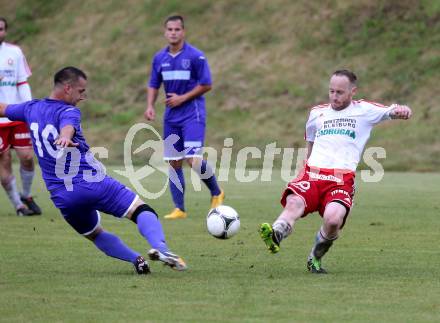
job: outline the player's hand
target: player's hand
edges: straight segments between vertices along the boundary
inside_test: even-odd
[[[73,142],[70,138],[62,137],[58,137],[54,142],[54,143],[57,147],[64,148],[71,147],[75,147],[79,146],[79,143],[77,143]]]
[[[175,93],[167,93],[167,97],[165,101],[166,105],[172,108],[179,106],[183,103],[185,102],[185,97],[181,95],[179,95]]]
[[[150,107],[147,107],[146,111],[144,112],[144,116],[146,120],[153,121],[155,120],[155,112],[154,108]]]
[[[391,118],[396,119],[402,119],[406,120],[410,118],[412,114],[412,112],[410,108],[408,106],[404,105],[393,104],[393,109],[392,109],[390,114]]]

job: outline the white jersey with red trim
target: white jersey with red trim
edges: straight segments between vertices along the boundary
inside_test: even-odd
[[[0,45],[0,102],[10,104],[21,103],[21,99],[20,99],[17,86],[21,83],[26,83],[28,77],[32,74],[25,57],[21,50],[18,46],[3,42]],[[10,123],[9,119],[5,118],[0,118],[0,123]]]
[[[320,105],[312,108],[306,126],[306,132],[305,139],[310,142],[314,142],[311,154],[307,162],[309,166],[330,169],[339,169],[355,171],[359,162],[366,143],[370,136],[373,126],[382,121],[390,119],[389,113],[392,108],[377,103],[360,100],[352,101],[348,108],[338,111],[333,109],[330,104]]]

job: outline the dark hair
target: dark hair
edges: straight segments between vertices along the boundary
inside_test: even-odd
[[[184,18],[182,16],[178,15],[172,15],[174,16],[170,16],[165,20],[164,25],[165,27],[166,25],[169,21],[180,21],[183,29],[184,29]]]
[[[66,83],[77,82],[79,78],[83,78],[83,79],[87,80],[87,77],[85,73],[76,67],[69,66],[63,68],[57,72],[54,76],[54,85],[57,85]]]
[[[351,84],[356,86],[357,84],[357,76],[351,71],[346,69],[342,69],[334,72],[333,75],[340,76],[344,76],[348,78]]]
[[[8,24],[6,18],[2,17],[0,17],[0,21],[3,21],[5,26],[5,30],[9,29],[8,28]]]

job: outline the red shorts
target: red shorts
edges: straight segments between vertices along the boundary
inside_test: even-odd
[[[27,148],[32,148],[32,143],[29,130],[27,124],[22,122],[18,123],[14,122],[11,126],[4,126],[0,127],[0,153],[2,153],[9,149],[10,147],[18,149]]]
[[[285,207],[287,195],[295,194],[304,200],[305,210],[303,217],[312,212],[318,211],[321,216],[323,216],[326,205],[332,201],[336,201],[346,206],[348,211],[351,209],[356,186],[354,182],[355,172],[346,172],[330,169],[322,169],[310,168],[307,164],[305,168],[297,178],[288,183],[287,187],[283,193],[281,200],[282,207]]]

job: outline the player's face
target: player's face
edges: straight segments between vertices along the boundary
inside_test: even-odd
[[[342,75],[333,75],[330,80],[329,91],[329,98],[332,108],[336,110],[341,110],[349,106],[356,91],[356,87],[352,85],[348,78]]]
[[[0,44],[5,40],[6,36],[7,33],[6,28],[4,21],[0,21]]]
[[[185,35],[185,31],[183,28],[180,20],[177,20],[173,21],[168,21],[165,27],[165,37],[170,45],[175,46],[177,46],[183,43]]]
[[[77,82],[71,83],[67,83],[64,85],[64,89],[66,94],[66,101],[70,104],[74,105],[75,106],[81,101],[86,99],[87,97],[86,89],[87,85],[87,80],[84,80],[86,79],[80,77]]]

